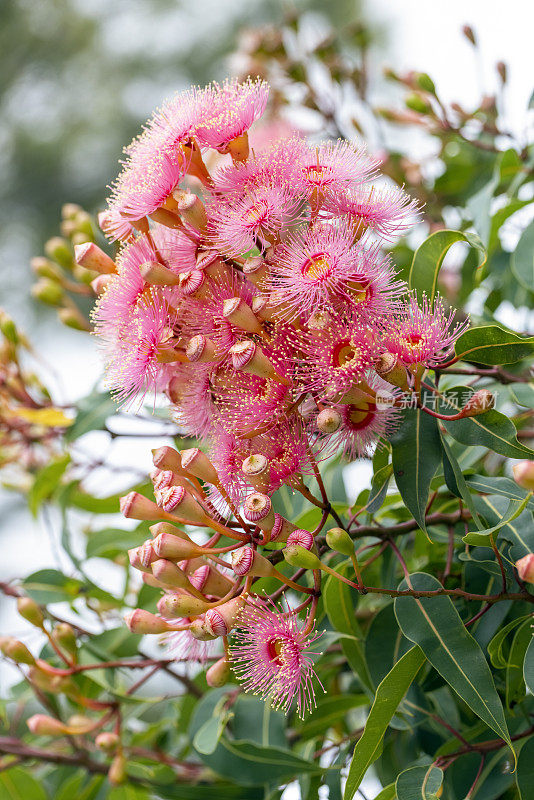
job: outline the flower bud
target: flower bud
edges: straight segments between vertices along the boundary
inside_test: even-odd
[[[218,688],[225,685],[229,681],[231,673],[230,665],[227,659],[223,657],[210,666],[206,673],[206,681],[208,685],[213,688]]]
[[[354,544],[348,533],[339,527],[334,527],[327,532],[326,537],[326,541],[329,547],[333,550],[349,557],[353,555],[354,551]]]
[[[192,636],[196,639],[200,641],[212,641],[219,637],[212,633],[210,629],[206,626],[204,618],[198,618],[193,620],[190,625],[189,630]]]
[[[417,84],[420,89],[433,95],[437,94],[435,85],[433,81],[427,73],[421,73],[423,72],[417,74],[416,81]]]
[[[33,285],[31,289],[31,293],[34,298],[40,301],[53,306],[57,306],[63,301],[65,294],[61,285],[54,280],[43,278]]]
[[[90,285],[96,295],[102,295],[106,289],[113,279],[111,275],[99,275],[91,281]]]
[[[202,270],[192,270],[191,271],[179,273],[179,284],[182,292],[185,297],[191,297],[198,300],[204,300],[210,295],[210,287],[209,280]]]
[[[211,484],[216,485],[219,483],[218,476],[214,466],[208,457],[198,448],[193,448],[181,451],[181,458],[182,466],[187,472],[196,477]]]
[[[159,448],[152,450],[154,466],[161,470],[170,470],[178,474],[182,473],[180,453],[170,446],[164,446]]]
[[[423,114],[430,114],[432,111],[432,107],[424,97],[420,93],[413,92],[406,97],[405,102],[406,107],[418,113]]]
[[[181,217],[185,221],[192,227],[201,232],[206,229],[207,221],[207,214],[203,203],[197,195],[187,190],[177,189],[173,191],[172,195],[177,204],[177,209]]]
[[[202,525],[206,525],[208,521],[207,514],[195,499],[192,494],[179,485],[165,490],[159,495],[158,504],[167,513],[173,512],[177,516],[171,517],[181,521],[185,524]]]
[[[298,528],[295,525],[276,512],[274,516],[275,517],[273,526],[270,535],[270,542],[286,542],[290,534]]]
[[[182,538],[189,539],[188,534],[183,530],[168,522],[158,522],[148,527],[154,539],[162,533],[173,535],[173,536]]]
[[[61,693],[67,691],[72,685],[70,678],[48,673],[43,667],[50,667],[46,662],[40,662],[30,667],[28,674],[29,681],[38,688],[44,691],[55,694]]]
[[[404,390],[408,389],[408,378],[406,368],[395,353],[386,352],[381,355],[375,363],[375,370],[378,375],[386,381],[393,385],[397,386]]]
[[[127,551],[130,565],[135,569],[142,571],[150,572],[150,566],[144,566],[142,562],[140,557],[140,553],[141,547],[136,547],[130,549]]]
[[[234,369],[263,378],[269,378],[288,386],[290,385],[290,381],[276,372],[274,366],[256,343],[251,340],[244,340],[233,345],[229,351]]]
[[[260,577],[266,577],[273,574],[274,568],[270,561],[248,546],[244,546],[232,551],[231,558],[232,568],[236,575],[240,576],[249,575]]]
[[[31,268],[38,277],[47,278],[61,282],[64,276],[64,274],[57,264],[45,257],[33,257],[30,262]]]
[[[26,723],[31,733],[35,735],[52,736],[64,736],[67,732],[67,726],[65,725],[59,720],[44,714],[35,714],[26,720]]]
[[[514,478],[518,485],[529,491],[534,491],[534,461],[530,460],[526,460],[512,466]]]
[[[468,25],[464,25],[462,28],[462,32],[468,40],[474,47],[477,44],[475,34],[472,27]]]
[[[205,564],[196,569],[191,575],[190,579],[195,588],[207,595],[222,597],[228,593],[232,585],[232,581],[212,566]]]
[[[114,753],[120,741],[119,736],[113,732],[100,732],[95,739],[95,744],[97,748],[109,754]]]
[[[127,777],[126,768],[126,760],[122,752],[115,756],[110,766],[107,777],[110,783],[114,786],[124,783]]]
[[[242,471],[248,482],[260,493],[266,491],[270,485],[270,467],[269,460],[262,454],[255,453],[246,458],[242,464]]]
[[[75,260],[77,264],[87,269],[103,274],[111,274],[116,273],[116,264],[102,249],[92,242],[74,246]]]
[[[87,320],[77,308],[71,307],[66,307],[58,310],[58,317],[61,323],[66,326],[75,330],[89,332],[91,328]]]
[[[269,275],[269,266],[261,256],[254,256],[246,259],[246,260],[243,266],[243,273],[251,283],[260,288]]]
[[[339,412],[332,408],[326,408],[321,410],[317,416],[316,424],[320,432],[326,434],[333,434],[338,430],[342,422],[342,418]]]
[[[63,622],[57,624],[52,631],[52,637],[56,644],[74,658],[77,654],[77,642],[75,633],[73,627],[67,623]]]
[[[461,410],[461,418],[477,416],[486,412],[494,406],[495,400],[494,395],[486,389],[482,389],[475,392]]]
[[[186,355],[189,361],[193,363],[212,363],[221,360],[217,353],[215,343],[209,338],[201,334],[199,334],[192,337],[189,341],[186,347]]]
[[[201,593],[196,590],[187,577],[184,571],[171,561],[164,559],[159,559],[152,563],[152,572],[155,578],[163,584],[175,588],[185,589],[194,596],[200,599],[204,599]]]
[[[298,545],[309,551],[313,548],[315,544],[313,534],[306,530],[302,529],[296,529],[288,536],[287,543],[288,546],[294,545]]]
[[[158,634],[166,632],[173,628],[161,618],[143,609],[138,608],[125,615],[124,619],[130,631],[135,634]]]
[[[45,243],[44,248],[45,254],[50,258],[55,261],[61,266],[67,269],[72,269],[73,263],[73,257],[71,247],[66,239],[59,237],[52,237]]]
[[[300,568],[317,570],[321,568],[321,563],[318,557],[313,553],[307,550],[303,547],[297,544],[293,544],[285,547],[282,552],[287,563],[295,567]]]
[[[238,616],[244,605],[244,600],[240,597],[231,600],[215,608],[210,609],[206,612],[204,624],[207,630],[216,636],[226,636],[232,629]]]
[[[261,325],[250,306],[240,297],[228,298],[223,302],[223,307],[222,314],[230,323],[250,333],[260,334],[263,330]]]
[[[131,492],[120,498],[120,510],[124,517],[139,520],[147,520],[154,521],[159,519],[169,517],[166,513],[151,500],[136,492]]]
[[[17,610],[19,614],[31,624],[39,628],[43,628],[44,616],[40,607],[34,600],[29,597],[19,597],[17,600]]]
[[[518,560],[515,565],[520,579],[525,582],[530,584],[534,584],[534,554],[530,553]]]
[[[174,286],[179,284],[180,280],[179,275],[159,262],[154,261],[152,262],[144,262],[139,268],[141,275],[148,284],[155,286]]]
[[[204,272],[208,277],[217,282],[232,280],[232,270],[221,258],[220,253],[216,250],[210,249],[206,250],[200,249],[197,253],[196,265],[197,269]]]
[[[199,616],[208,610],[209,604],[187,594],[172,593],[172,594],[167,593],[162,596],[157,604],[158,612],[164,617],[179,618]]]
[[[68,220],[72,220],[76,217],[78,213],[83,212],[83,208],[79,205],[75,203],[64,203],[61,209],[61,215],[62,219]]]
[[[158,558],[163,558],[175,561],[192,558],[202,554],[203,549],[199,546],[188,537],[180,537],[165,533],[160,533],[152,542],[152,548],[155,554],[154,561]]]
[[[35,665],[35,660],[33,656],[26,646],[19,640],[18,640],[13,637],[3,637],[0,640],[0,651],[7,657],[17,663],[21,663],[29,665]]]
[[[246,520],[258,526],[263,530],[271,530],[275,521],[275,517],[270,497],[268,495],[256,492],[247,496],[245,500],[243,512]]]
[[[98,720],[94,720],[80,714],[76,714],[69,717],[67,724],[67,732],[71,735],[82,735],[91,732],[98,724]]]

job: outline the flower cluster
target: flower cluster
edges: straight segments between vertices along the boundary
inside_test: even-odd
[[[417,386],[425,370],[445,361],[461,329],[440,301],[419,303],[398,276],[383,246],[406,231],[417,217],[417,206],[401,189],[380,183],[377,160],[346,141],[311,144],[298,135],[270,142],[257,151],[249,147],[248,130],[266,109],[268,85],[251,80],[192,89],[173,98],[152,116],[141,135],[126,150],[126,159],[99,224],[111,239],[121,241],[114,268],[101,269],[94,325],[103,342],[110,386],[123,404],[140,403],[147,393],[165,392],[183,432],[205,443],[205,450],[155,451],[155,503],[132,493],[122,500],[125,516],[155,521],[153,539],[130,553],[132,564],[143,572],[147,582],[165,589],[157,617],[137,609],[128,621],[133,630],[166,634],[182,655],[205,660],[210,654],[206,643],[222,636],[228,651],[208,672],[213,685],[223,680],[231,663],[247,689],[260,692],[287,708],[295,696],[300,710],[312,705],[312,664],[305,652],[311,640],[318,587],[308,590],[309,619],[301,625],[296,615],[262,603],[252,591],[253,579],[269,575],[291,585],[257,549],[276,540],[313,553],[315,537],[274,512],[270,497],[284,484],[310,497],[303,476],[317,473],[317,460],[339,451],[351,457],[368,454],[393,431],[399,415],[396,392]],[[175,524],[211,527],[212,540],[200,546]],[[80,247],[79,262],[97,270],[100,253],[94,244]],[[237,625],[235,654],[226,638]],[[376,399],[386,389],[393,400],[385,405]],[[221,535],[230,538],[229,546],[216,547]]]

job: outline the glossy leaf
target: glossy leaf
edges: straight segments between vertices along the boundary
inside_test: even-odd
[[[415,290],[419,293],[426,293],[430,300],[434,299],[436,293],[439,273],[445,257],[452,246],[458,242],[464,242],[477,250],[479,255],[479,268],[485,263],[486,253],[483,243],[476,234],[447,230],[441,230],[430,235],[419,247],[415,252],[408,279],[410,288]]]
[[[425,658],[419,647],[412,647],[396,664],[378,686],[373,704],[362,735],[358,741],[354,750],[347,778],[344,795],[344,800],[352,800],[356,793],[368,768],[376,758],[386,730],[396,710],[424,662]]]
[[[492,538],[495,538],[494,535],[518,518],[527,504],[529,497],[522,500],[510,500],[506,512],[494,526],[481,531],[469,533],[464,536],[463,540],[466,544],[482,546],[486,547],[491,545]]]
[[[511,267],[513,272],[521,284],[530,291],[534,293],[534,219],[523,232],[514,252],[511,259]]]
[[[455,353],[458,359],[489,365],[496,365],[511,364],[534,355],[534,337],[522,337],[512,332],[505,330],[498,326],[492,325],[473,328],[470,328],[458,338],[455,344]]]
[[[521,749],[518,759],[516,780],[520,795],[521,800],[531,800],[532,794],[532,789],[534,785],[534,737],[529,737]]]
[[[412,767],[402,772],[398,777],[396,783],[396,788],[397,800],[437,800],[438,796],[437,793],[441,787],[443,780],[443,771],[431,765],[427,767],[423,766],[418,766]]]
[[[512,747],[502,705],[486,660],[480,647],[465,627],[450,598],[446,596],[419,598],[406,596],[395,598],[395,612],[400,626],[405,636],[420,647],[431,664],[463,700],[483,721]],[[412,588],[422,591],[439,589],[441,585],[437,579],[425,573],[415,573],[401,583],[400,589]]]
[[[533,638],[529,644],[525,655],[523,667],[523,675],[525,683],[530,692],[534,695],[534,631],[533,633]]]

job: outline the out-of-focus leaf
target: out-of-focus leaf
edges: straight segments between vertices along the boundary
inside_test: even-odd
[[[373,800],[395,800],[396,796],[396,787],[394,783],[392,783],[382,789],[380,793]]]
[[[503,651],[504,644],[509,633],[524,621],[530,619],[530,615],[517,618],[511,621],[497,632],[488,645],[488,652],[491,662],[495,668],[502,669],[506,668],[508,661],[505,657]]]
[[[346,693],[339,695],[327,696],[318,700],[317,707],[309,718],[306,718],[303,723],[297,726],[296,730],[301,738],[311,738],[325,733],[331,727],[342,722],[346,714],[352,709],[366,705],[370,702],[367,695],[361,694],[355,695]]]
[[[21,418],[30,423],[44,427],[58,427],[65,428],[71,426],[75,420],[65,415],[62,410],[54,407],[37,408],[37,409],[23,407],[19,407],[6,414],[9,416]]]
[[[44,467],[37,473],[32,486],[28,494],[28,505],[33,515],[35,516],[41,504],[51,496],[57,488],[70,462],[70,456],[66,454],[51,462]]]
[[[525,683],[530,692],[534,695],[534,629],[533,631],[533,638],[528,645],[524,660],[523,669],[523,675]]]
[[[117,555],[126,553],[127,550],[141,545],[147,538],[146,526],[144,525],[132,530],[124,530],[117,528],[108,528],[91,532],[88,537],[86,545],[86,554],[87,558],[101,557],[102,558],[113,558]]]
[[[32,776],[27,769],[17,767],[13,767],[0,772],[0,795],[3,800],[48,800],[47,795],[41,783]]]
[[[534,621],[531,619],[524,622],[515,632],[510,650],[508,662],[506,669],[506,703],[509,710],[525,696],[524,666],[527,649],[532,641],[533,633],[532,625]]]
[[[461,360],[490,365],[511,364],[534,355],[534,337],[522,337],[495,325],[472,328],[469,329],[456,340],[455,347],[455,355]]]
[[[432,665],[471,709],[491,728],[513,748],[504,715],[504,711],[486,660],[478,644],[465,627],[450,598],[445,596],[415,598],[408,596],[395,598],[395,612],[400,626],[405,636],[419,646]],[[427,591],[441,588],[439,581],[432,576],[424,573],[413,573],[401,583],[400,588]]]
[[[396,664],[380,684],[377,689],[374,702],[361,737],[358,741],[354,750],[347,778],[344,795],[344,800],[351,800],[355,795],[368,768],[376,758],[386,730],[396,710],[425,660],[423,653],[419,647],[412,647]]]
[[[79,596],[84,584],[80,581],[74,578],[69,577],[54,569],[44,569],[31,574],[23,580],[22,584],[25,590],[37,603],[44,604],[67,601],[72,602],[75,598]]]
[[[402,634],[395,616],[393,603],[390,603],[380,610],[374,617],[369,627],[365,642],[365,655],[369,671],[375,686],[379,684],[402,656],[412,646],[408,639]]]
[[[514,252],[511,258],[511,267],[513,272],[521,284],[530,291],[534,293],[534,219],[523,232]]]
[[[418,766],[412,767],[402,772],[397,778],[396,785],[397,800],[437,800],[438,796],[437,794],[443,782],[443,771],[436,767],[429,765],[428,767],[422,766]]]
[[[419,293],[425,293],[432,302],[436,293],[439,273],[445,257],[452,245],[458,242],[464,242],[477,250],[479,255],[479,269],[484,264],[486,257],[486,251],[482,242],[476,234],[449,230],[441,230],[430,235],[419,247],[415,252],[408,280],[410,288],[415,290]]]
[[[425,515],[431,481],[441,461],[442,456],[440,435],[436,419],[419,409],[405,409],[399,426],[391,438],[393,471],[397,485],[404,502],[422,530],[426,530]]]
[[[381,506],[387,493],[389,482],[393,472],[393,465],[387,464],[376,472],[373,476],[369,498],[366,505],[368,513],[375,514]]]
[[[66,436],[67,441],[73,441],[88,432],[94,430],[99,430],[103,429],[107,418],[113,415],[117,410],[117,405],[108,392],[95,392],[80,400],[77,406],[77,415]]]

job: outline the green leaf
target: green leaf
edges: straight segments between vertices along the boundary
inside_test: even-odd
[[[402,772],[397,778],[396,785],[397,800],[437,800],[437,794],[443,782],[443,771],[431,765],[427,767],[423,766],[418,766],[412,767]]]
[[[356,638],[341,638],[341,647],[350,666],[364,686],[372,690],[372,683],[365,659],[363,647],[360,641],[362,637],[361,631],[355,617],[355,607],[357,600],[357,596],[347,585],[331,575],[325,583],[323,594],[324,606],[332,627],[337,631]],[[338,565],[334,568],[343,575],[347,569],[352,569],[352,563],[348,561]]]
[[[516,780],[520,795],[521,800],[531,800],[532,796],[532,788],[534,785],[534,737],[530,737],[521,748],[518,759]]]
[[[508,457],[521,459],[534,458],[534,451],[523,445],[517,439],[517,431],[512,421],[503,414],[494,409],[490,409],[480,415],[450,422],[442,422],[451,436],[462,444],[471,445],[482,445],[495,452]],[[460,386],[445,391],[443,402],[440,402],[440,411],[446,414],[457,413],[469,399],[473,390]]]
[[[410,648],[411,644],[402,633],[399,627],[395,615],[393,601],[375,614],[369,627],[365,641],[365,652],[366,660],[374,685],[378,685],[397,662]]]
[[[508,660],[504,657],[503,648],[504,644],[509,633],[526,619],[530,619],[530,615],[526,615],[515,619],[510,622],[498,631],[489,643],[487,648],[491,662],[495,668],[500,669],[506,668],[508,664]]]
[[[148,534],[146,524],[142,524],[133,530],[125,530],[117,528],[107,528],[89,533],[86,545],[86,558],[92,558],[98,557],[103,558],[113,558],[129,549],[139,546],[147,539]]]
[[[317,706],[312,715],[295,728],[300,738],[312,738],[319,735],[324,735],[329,728],[343,721],[346,714],[352,709],[360,707],[369,703],[369,698],[364,694],[344,694],[340,695],[327,696],[318,700]]]
[[[36,602],[44,605],[50,603],[61,602],[65,601],[72,602],[75,598],[79,596],[84,585],[81,581],[67,576],[57,570],[51,569],[44,569],[31,574],[23,580],[22,584],[25,590]]]
[[[71,442],[88,432],[94,430],[103,430],[107,418],[111,416],[117,412],[117,405],[108,392],[100,392],[94,391],[89,395],[81,399],[77,405],[77,414],[74,423],[65,434],[65,438],[67,442]]]
[[[47,796],[42,786],[42,782],[38,781],[25,769],[17,767],[13,767],[0,772],[0,794],[3,800],[47,800]]]
[[[401,423],[391,438],[393,467],[396,483],[404,503],[415,519],[421,529],[426,531],[425,514],[431,481],[442,459],[440,435],[436,419],[419,409],[407,409],[403,411]]]
[[[49,463],[36,474],[33,484],[28,494],[28,505],[33,515],[36,516],[38,510],[42,503],[50,497],[56,489],[70,462],[70,455],[66,454]]]
[[[200,754],[209,755],[215,751],[228,722],[232,718],[233,714],[227,710],[223,709],[227,699],[224,696],[215,707],[213,714],[197,731],[193,740],[193,746]]]
[[[377,688],[375,699],[369,714],[364,731],[355,748],[349,769],[344,795],[344,800],[352,800],[358,789],[368,768],[376,758],[386,730],[396,710],[424,662],[425,658],[419,647],[413,647],[399,660]]]
[[[523,499],[527,496],[528,492],[517,485],[512,479],[504,477],[490,477],[475,474],[466,476],[466,481],[471,488],[478,492],[486,494],[498,494],[513,499]],[[529,509],[534,510],[534,499],[531,499],[528,504]]]
[[[405,596],[395,598],[395,612],[400,626],[405,636],[420,647],[431,664],[470,708],[513,749],[506,723],[503,708],[494,684],[492,675],[481,648],[465,627],[450,598],[446,596],[419,598]],[[401,583],[400,589],[410,588],[422,591],[440,589],[441,585],[437,579],[425,573],[413,573]]]
[[[410,289],[415,289],[419,293],[426,293],[432,302],[436,294],[438,277],[443,261],[450,248],[457,242],[465,242],[478,251],[479,255],[479,270],[483,265],[486,259],[486,251],[482,242],[476,234],[449,230],[441,230],[430,235],[416,250],[410,270],[408,281]]]
[[[387,493],[389,482],[393,472],[393,466],[390,464],[386,464],[373,475],[370,494],[366,504],[367,511],[371,514],[376,513],[381,506]]]
[[[515,250],[511,258],[511,269],[521,284],[530,291],[534,293],[534,219],[523,232]]]
[[[497,541],[507,540],[512,546],[507,556],[515,561],[534,550],[534,520],[530,506],[532,501],[526,496],[521,499],[507,500],[507,498],[500,495],[484,495],[475,497],[475,503],[477,508],[487,521],[491,524],[497,525],[507,511],[510,503],[525,504],[530,507],[521,511],[515,519],[507,522],[499,532]]]
[[[534,355],[534,337],[522,337],[495,325],[472,328],[469,329],[458,338],[455,344],[455,353],[458,359],[489,365],[496,365],[511,364]]]
[[[523,675],[525,683],[530,692],[534,695],[534,638],[533,638],[528,645],[523,666]],[[534,630],[532,635],[534,636]]]
[[[392,783],[382,789],[380,793],[373,800],[396,800],[396,787],[394,783]]]
[[[445,476],[448,487],[453,493],[462,498],[468,509],[471,513],[476,526],[480,530],[484,529],[484,524],[479,516],[461,468],[445,436],[441,435],[443,451],[443,463]]]
[[[521,701],[525,695],[526,687],[524,676],[524,664],[527,650],[532,640],[532,619],[526,621],[519,627],[515,633],[510,650],[508,662],[506,670],[506,703],[508,708],[512,709],[515,704]]]
[[[467,544],[487,547],[491,545],[492,539],[494,539],[493,534],[497,533],[503,528],[515,520],[522,512],[528,503],[530,497],[528,496],[522,500],[510,500],[508,506],[506,513],[502,516],[498,523],[491,527],[477,532],[470,532],[463,537],[463,541]]]

